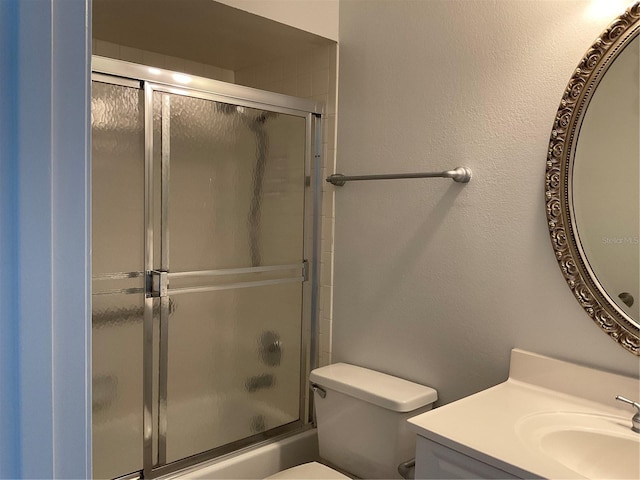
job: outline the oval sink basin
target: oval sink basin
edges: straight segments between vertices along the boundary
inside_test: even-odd
[[[566,412],[555,412],[532,415],[521,420],[516,426],[517,434],[526,445],[549,457],[583,477],[595,479],[640,479],[640,435],[630,430],[630,418]]]

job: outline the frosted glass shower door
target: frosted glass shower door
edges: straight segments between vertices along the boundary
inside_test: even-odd
[[[92,88],[92,294],[92,356],[93,402],[92,415],[93,478],[112,478],[140,470],[143,465],[143,356],[142,351],[145,296],[144,253],[144,95],[139,85],[134,82],[129,86],[92,81]]]
[[[313,102],[195,77],[190,89],[174,84],[175,73],[96,57],[92,74],[92,270],[93,478],[158,477],[266,439],[303,428],[310,422],[310,396],[306,377],[315,356],[314,330],[317,296],[319,144],[320,120]]]
[[[207,451],[235,447],[302,419],[301,382],[303,378],[303,283],[305,272],[305,185],[306,117],[154,90],[154,171],[159,172],[160,214],[156,217],[157,271],[167,272],[168,290],[160,323],[159,381],[157,395],[159,415],[158,465],[166,464]]]

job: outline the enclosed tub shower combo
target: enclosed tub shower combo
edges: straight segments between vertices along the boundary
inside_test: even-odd
[[[94,56],[92,85],[93,447],[94,477],[103,479],[131,475],[157,476],[282,434],[309,429],[311,415],[306,376],[313,365],[317,278],[320,109],[315,102]]]

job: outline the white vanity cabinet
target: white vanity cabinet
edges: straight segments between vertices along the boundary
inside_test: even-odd
[[[416,446],[416,456],[415,479],[515,479],[520,478],[464,454],[418,435]]]
[[[616,395],[636,399],[640,390],[639,378],[626,377],[514,349],[512,353],[509,378],[506,382],[409,419],[409,426],[417,434],[416,459],[416,479],[528,479],[533,478],[562,479],[640,479],[640,435],[631,430],[634,409],[616,400]]]

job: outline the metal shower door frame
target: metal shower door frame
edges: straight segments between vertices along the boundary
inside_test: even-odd
[[[163,145],[161,150],[160,203],[156,197],[158,177],[154,170],[154,142],[153,99],[154,93],[181,95],[281,113],[305,118],[305,164],[304,173],[306,180],[304,199],[304,265],[286,265],[275,269],[302,267],[299,277],[292,277],[292,281],[302,281],[303,304],[301,350],[299,421],[275,429],[257,440],[266,441],[276,435],[307,428],[311,419],[311,398],[307,384],[307,374],[317,363],[317,340],[316,335],[318,316],[320,224],[319,216],[321,201],[321,121],[322,107],[315,102],[212,80],[94,56],[92,67],[94,74],[113,76],[113,83],[135,82],[144,89],[145,135],[145,270],[147,274],[143,334],[143,474],[145,478],[156,477],[230,452],[248,445],[244,439],[185,459],[166,464],[166,395],[167,337],[159,332],[167,332],[170,305],[168,296],[153,296],[154,282],[169,270],[167,218],[169,174],[169,144]],[[158,247],[156,225],[160,206],[160,256],[153,250]],[[169,101],[162,100],[163,123],[170,109]],[[271,267],[257,267],[259,272]],[[166,273],[165,281],[173,274]],[[189,85],[179,84],[187,80]],[[203,273],[219,274],[214,271]]]

